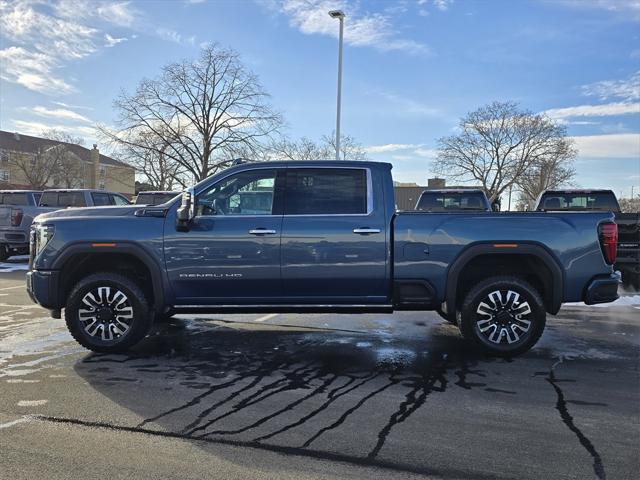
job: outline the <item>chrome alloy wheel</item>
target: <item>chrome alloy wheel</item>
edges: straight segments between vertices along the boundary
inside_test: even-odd
[[[531,319],[527,317],[533,312],[527,301],[521,301],[520,294],[511,290],[504,291],[496,290],[488,294],[478,305],[476,312],[478,316],[476,327],[481,334],[490,342],[496,344],[506,343],[511,344],[518,342],[529,332],[531,325]]]
[[[87,308],[79,308],[78,315],[85,332],[92,337],[98,337],[104,341],[111,341],[119,339],[127,333],[133,324],[133,308],[127,296],[120,290],[106,286],[95,288],[84,295],[81,304]]]

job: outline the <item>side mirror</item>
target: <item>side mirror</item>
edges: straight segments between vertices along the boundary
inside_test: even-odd
[[[194,192],[194,188],[190,188],[185,191],[182,194],[181,204],[176,213],[176,230],[184,232],[188,231],[190,226],[191,221],[195,215]]]

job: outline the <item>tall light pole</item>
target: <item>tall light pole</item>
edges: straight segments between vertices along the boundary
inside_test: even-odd
[[[342,63],[343,41],[343,31],[345,14],[340,10],[333,10],[329,12],[330,17],[339,19],[339,42],[338,65],[337,101],[336,131],[336,160],[340,160],[340,127],[341,105]]]

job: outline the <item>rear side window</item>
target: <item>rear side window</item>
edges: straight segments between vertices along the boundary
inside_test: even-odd
[[[27,193],[3,193],[5,194],[0,194],[1,200],[0,204],[7,205],[21,206],[25,206],[29,204],[28,201]]]
[[[105,206],[110,205],[109,195],[105,193],[92,193],[92,195],[93,201],[95,206]]]
[[[365,169],[329,168],[287,169],[284,214],[292,215],[335,214],[367,214],[367,174]]]
[[[150,205],[154,204],[153,203],[153,195],[151,194],[145,194],[141,193],[137,196],[135,204]]]
[[[85,206],[84,196],[82,192],[44,192],[41,197],[40,206],[59,207],[84,207]]]
[[[487,209],[483,195],[478,192],[453,193],[431,192],[424,192],[421,196],[416,209],[421,211],[440,212],[467,210],[474,211],[483,211]]]

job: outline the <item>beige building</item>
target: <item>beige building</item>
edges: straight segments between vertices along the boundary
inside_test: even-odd
[[[79,145],[4,131],[0,131],[0,189],[86,188],[97,189],[121,193],[131,198],[134,194],[135,186],[135,169],[130,166],[100,153],[95,143],[92,150]]]

